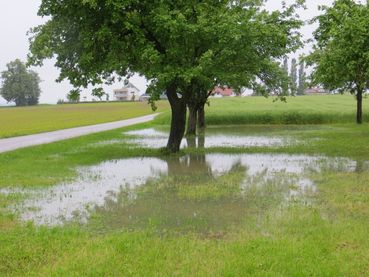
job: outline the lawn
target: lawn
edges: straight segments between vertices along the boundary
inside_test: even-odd
[[[266,98],[262,97],[228,98],[221,99],[211,98],[207,107],[207,122],[212,125],[231,124],[312,124],[349,123],[355,121],[355,110],[356,106],[354,97],[347,95],[328,95],[324,96],[309,96],[289,97],[286,102],[276,101],[274,97]],[[141,116],[152,113],[151,107],[147,103],[137,102],[133,103],[129,102],[119,103],[112,103],[71,104],[57,105],[43,105],[31,107],[6,107],[0,108],[0,138],[31,134],[68,128],[115,121]],[[158,112],[164,113],[155,120],[160,124],[169,124],[170,120],[169,105],[166,101],[158,101]],[[369,123],[369,111],[365,108],[369,107],[369,98],[364,98],[364,121]]]
[[[24,135],[69,128],[96,124],[122,120],[145,115],[152,113],[151,107],[145,102],[113,102],[111,103],[72,104],[54,105],[43,105],[28,107],[4,107],[0,108],[0,137],[10,137]],[[163,101],[158,101],[158,111],[161,112],[168,109],[168,104]]]
[[[158,149],[132,147],[122,132],[147,128],[168,128],[157,123],[167,120],[164,114],[158,121],[82,137],[61,142],[18,150],[0,155],[0,188],[45,188],[74,180],[78,174],[76,167],[91,166],[107,161],[118,164],[121,159],[140,158],[143,169],[145,158],[150,157],[169,162],[192,154],[198,158],[191,173],[186,175],[186,168],[170,167],[182,173],[147,180],[145,185],[133,188],[134,196],[123,189],[118,195],[111,195],[116,201],[106,200],[108,205],[95,211],[87,224],[81,225],[73,223],[57,227],[39,227],[19,221],[18,213],[7,208],[23,200],[26,196],[16,191],[10,194],[0,194],[0,276],[249,276],[369,276],[369,241],[367,237],[369,226],[369,173],[366,162],[369,156],[369,127],[367,123],[360,126],[350,123],[314,125],[247,125],[247,133],[254,136],[287,137],[297,139],[298,144],[265,147],[253,146],[242,148],[217,147],[204,149],[185,149],[177,155],[167,157]],[[237,162],[227,174],[210,176],[207,168],[200,168],[203,155],[215,154],[288,154],[335,157],[346,157],[356,162],[356,168],[350,171],[330,170],[312,171],[309,176],[316,185],[317,193],[307,202],[295,201],[286,206],[281,204],[286,189],[273,182],[264,187],[255,186],[243,191],[241,198],[234,196],[244,178],[245,169]],[[327,95],[322,98],[295,97],[286,104],[270,102],[262,98],[228,99],[213,99],[208,110],[209,117],[218,116],[228,123],[227,115],[239,115],[246,105],[248,111],[264,114],[263,108],[288,107],[289,111],[304,113],[303,109],[318,112],[354,114],[355,102],[351,97],[332,96],[335,105],[330,105]],[[196,221],[175,221],[187,217],[192,206],[197,208],[203,217]],[[270,113],[272,117],[280,112],[277,108]],[[242,197],[247,197],[248,201],[243,204]],[[203,222],[212,222],[211,227]],[[206,214],[200,212],[213,211]]]
[[[241,98],[237,97],[229,98],[211,98],[207,107],[207,122],[212,125],[233,124],[321,124],[344,123],[350,123],[356,120],[356,102],[354,97],[349,95],[324,95],[320,96],[308,96],[288,97],[286,102],[277,101],[274,97],[265,98],[263,97],[247,97]],[[364,98],[363,101],[364,122],[369,122],[369,98]],[[169,115],[163,115],[157,118],[158,123],[168,124],[170,119]]]

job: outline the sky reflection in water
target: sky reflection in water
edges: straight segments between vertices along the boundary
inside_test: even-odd
[[[29,189],[20,191],[27,194],[27,198],[13,209],[18,211],[21,218],[26,221],[31,220],[38,225],[57,225],[72,221],[87,223],[92,214],[94,219],[99,218],[103,225],[112,228],[140,229],[152,226],[160,230],[191,231],[204,231],[223,230],[240,224],[251,215],[260,214],[287,204],[292,201],[298,201],[309,204],[311,198],[317,190],[315,184],[309,177],[311,172],[318,171],[322,168],[341,171],[355,171],[356,162],[345,159],[334,159],[301,155],[265,154],[210,154],[204,155],[192,154],[181,157],[171,157],[167,159],[153,158],[135,158],[107,161],[95,166],[78,168],[79,177],[73,182],[42,189]],[[15,190],[5,189],[0,192],[5,193],[18,192]]]
[[[200,136],[197,138],[187,139],[183,139],[181,146],[182,148],[190,146],[193,147],[193,143],[196,142],[202,146],[207,148],[212,147],[253,147],[280,146],[289,145],[297,142],[291,138],[271,136],[264,136],[252,134],[247,135],[238,132],[234,129],[226,128],[216,128],[207,130],[206,137]],[[141,147],[156,148],[166,147],[168,136],[167,132],[160,131],[153,128],[138,130],[123,133],[127,135],[131,136],[131,141]],[[221,129],[222,133],[218,133]]]

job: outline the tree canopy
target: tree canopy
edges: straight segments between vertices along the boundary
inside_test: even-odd
[[[7,69],[1,73],[2,85],[0,89],[0,94],[6,101],[11,102],[15,102],[17,106],[35,105],[38,104],[39,97],[41,92],[39,85],[40,81],[41,81],[37,73],[31,70],[27,70],[26,66],[18,59],[7,64]]]
[[[165,90],[172,108],[172,126],[168,146],[171,151],[177,151],[184,132],[186,109],[186,104],[201,102],[214,85],[243,86],[266,90],[277,90],[280,86],[280,78],[275,78],[283,73],[277,60],[299,46],[299,35],[296,30],[301,24],[294,13],[298,3],[289,7],[285,6],[282,11],[268,12],[262,8],[264,1],[257,0],[235,1],[138,1],[114,0],[110,1],[88,0],[83,1],[65,0],[43,0],[38,14],[51,18],[46,23],[33,29],[29,60],[33,64],[41,64],[45,58],[56,57],[56,65],[61,71],[59,80],[68,79],[76,87],[86,87],[90,84],[98,85],[104,82],[111,82],[115,76],[124,77],[135,72],[143,75],[151,82],[147,91],[153,95],[153,99]]]
[[[319,26],[314,35],[316,41],[313,52],[306,59],[308,64],[313,66],[312,81],[317,84],[322,84],[326,88],[330,90],[337,90],[341,92],[348,91],[357,96],[357,123],[362,123],[362,94],[368,89],[369,83],[369,15],[369,8],[368,4],[362,4],[352,0],[336,0],[332,7],[321,7],[324,13],[313,20],[319,22]]]

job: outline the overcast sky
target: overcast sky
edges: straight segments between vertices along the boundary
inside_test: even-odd
[[[44,22],[46,20],[37,16],[37,10],[42,0],[0,0],[0,71],[5,70],[7,63],[18,58],[25,62],[28,50],[28,39],[26,34],[29,29]],[[42,80],[41,87],[42,93],[40,99],[40,103],[55,103],[59,99],[64,99],[71,87],[68,82],[58,83],[54,82],[58,75],[58,71],[53,65],[53,61],[45,61],[43,67],[34,68],[39,74]],[[327,5],[331,4],[333,0],[306,0],[307,9],[300,12],[301,18],[305,20],[312,18],[318,13],[317,7],[322,4]],[[146,83],[144,78],[136,76],[130,80],[143,92],[146,90]],[[317,26],[305,26],[302,31],[306,39],[310,38],[313,30]],[[273,0],[268,0],[267,9],[279,9],[281,1]],[[119,87],[123,84],[116,84],[111,87],[105,87],[105,91],[111,95],[113,88]],[[84,91],[81,95],[90,98],[89,91]],[[310,47],[306,47],[302,52],[308,52]],[[0,105],[6,102],[0,97]]]

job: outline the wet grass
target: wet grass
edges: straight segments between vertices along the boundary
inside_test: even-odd
[[[250,201],[240,209],[240,203],[234,196],[245,171],[236,166],[232,172],[214,179],[202,178],[195,174],[184,179],[178,178],[175,187],[171,186],[174,177],[151,180],[147,186],[138,189],[139,200],[130,206],[109,206],[96,211],[89,225],[80,226],[73,224],[62,227],[36,227],[31,224],[18,222],[16,214],[6,208],[20,201],[22,196],[16,193],[6,196],[0,193],[0,276],[212,276],[243,276],[247,275],[272,276],[367,276],[369,272],[369,241],[367,237],[369,226],[369,172],[365,168],[350,172],[341,172],[329,170],[312,173],[311,178],[315,181],[318,191],[312,204],[297,201],[288,205],[280,205],[281,199],[278,187],[272,185],[260,190],[256,188],[247,192]],[[135,148],[126,143],[102,144],[98,142],[123,139],[122,130],[152,127],[152,123],[87,136],[51,144],[18,150],[0,155],[0,187],[42,187],[51,186],[76,176],[76,167],[96,164],[104,161],[129,157],[163,157],[160,149],[149,149]],[[267,147],[192,149],[184,150],[178,157],[186,153],[276,153],[322,155],[337,157],[348,157],[360,163],[369,158],[369,125],[336,124],[313,126],[248,126],[249,134],[261,134],[269,136],[286,136],[298,139],[301,143],[289,146]],[[199,209],[213,207],[215,212],[205,217],[204,225],[184,221],[179,227],[174,219],[169,220],[164,217],[175,204],[186,218],[186,206],[191,204]],[[136,216],[150,215],[153,221],[133,222],[121,217],[123,211],[134,211]],[[192,178],[200,179],[201,185],[195,186]],[[123,204],[126,195],[123,190],[119,198]],[[215,214],[230,221],[216,221]],[[176,199],[175,203],[168,203],[168,199]],[[232,210],[239,212],[232,217]],[[232,201],[222,201],[231,197]],[[349,103],[355,106],[352,98]],[[109,218],[103,214],[114,215]]]
[[[72,226],[53,228],[36,228],[30,225],[22,227],[18,225],[0,230],[0,273],[12,275],[63,276],[67,275],[104,276],[122,275],[127,276],[239,276],[249,275],[310,276],[367,276],[368,246],[367,234],[368,198],[361,196],[364,192],[368,195],[366,179],[369,175],[359,176],[356,172],[344,175],[338,175],[334,178],[328,174],[318,178],[319,192],[314,206],[291,205],[283,209],[266,209],[261,216],[247,219],[238,229],[209,233],[205,236],[190,232],[184,235],[177,235],[169,232],[158,235],[154,228],[146,228],[140,231],[131,231],[118,228],[109,232],[98,232]],[[241,213],[239,218],[244,219]]]
[[[132,130],[138,128],[146,128],[153,125],[147,124],[100,133],[55,143],[22,149],[0,155],[0,187],[7,187],[18,186],[25,187],[53,185],[63,180],[75,177],[77,166],[92,165],[103,161],[131,157],[145,157],[162,155],[160,149],[152,149],[131,147],[126,143],[105,144],[95,145],[102,141],[119,140],[124,139],[123,130]],[[337,156],[347,157],[357,160],[366,160],[369,156],[369,146],[367,142],[369,137],[369,124],[358,126],[354,124],[343,124],[339,125],[306,126],[291,130],[291,127],[277,126],[272,127],[248,126],[250,134],[255,130],[256,134],[260,134],[261,128],[265,128],[268,136],[276,135],[294,137],[302,142],[293,146],[232,148],[216,147],[207,149],[206,152],[211,153],[221,152],[226,153],[272,153],[303,154]],[[205,150],[189,149],[182,152],[204,152]]]
[[[145,115],[152,113],[151,107],[147,103],[141,102],[114,102],[110,103],[73,104],[53,105],[43,105],[28,107],[0,107],[0,138],[24,135],[69,128],[96,124],[109,122],[127,119]],[[158,111],[163,112],[169,108],[167,102],[158,101]]]

